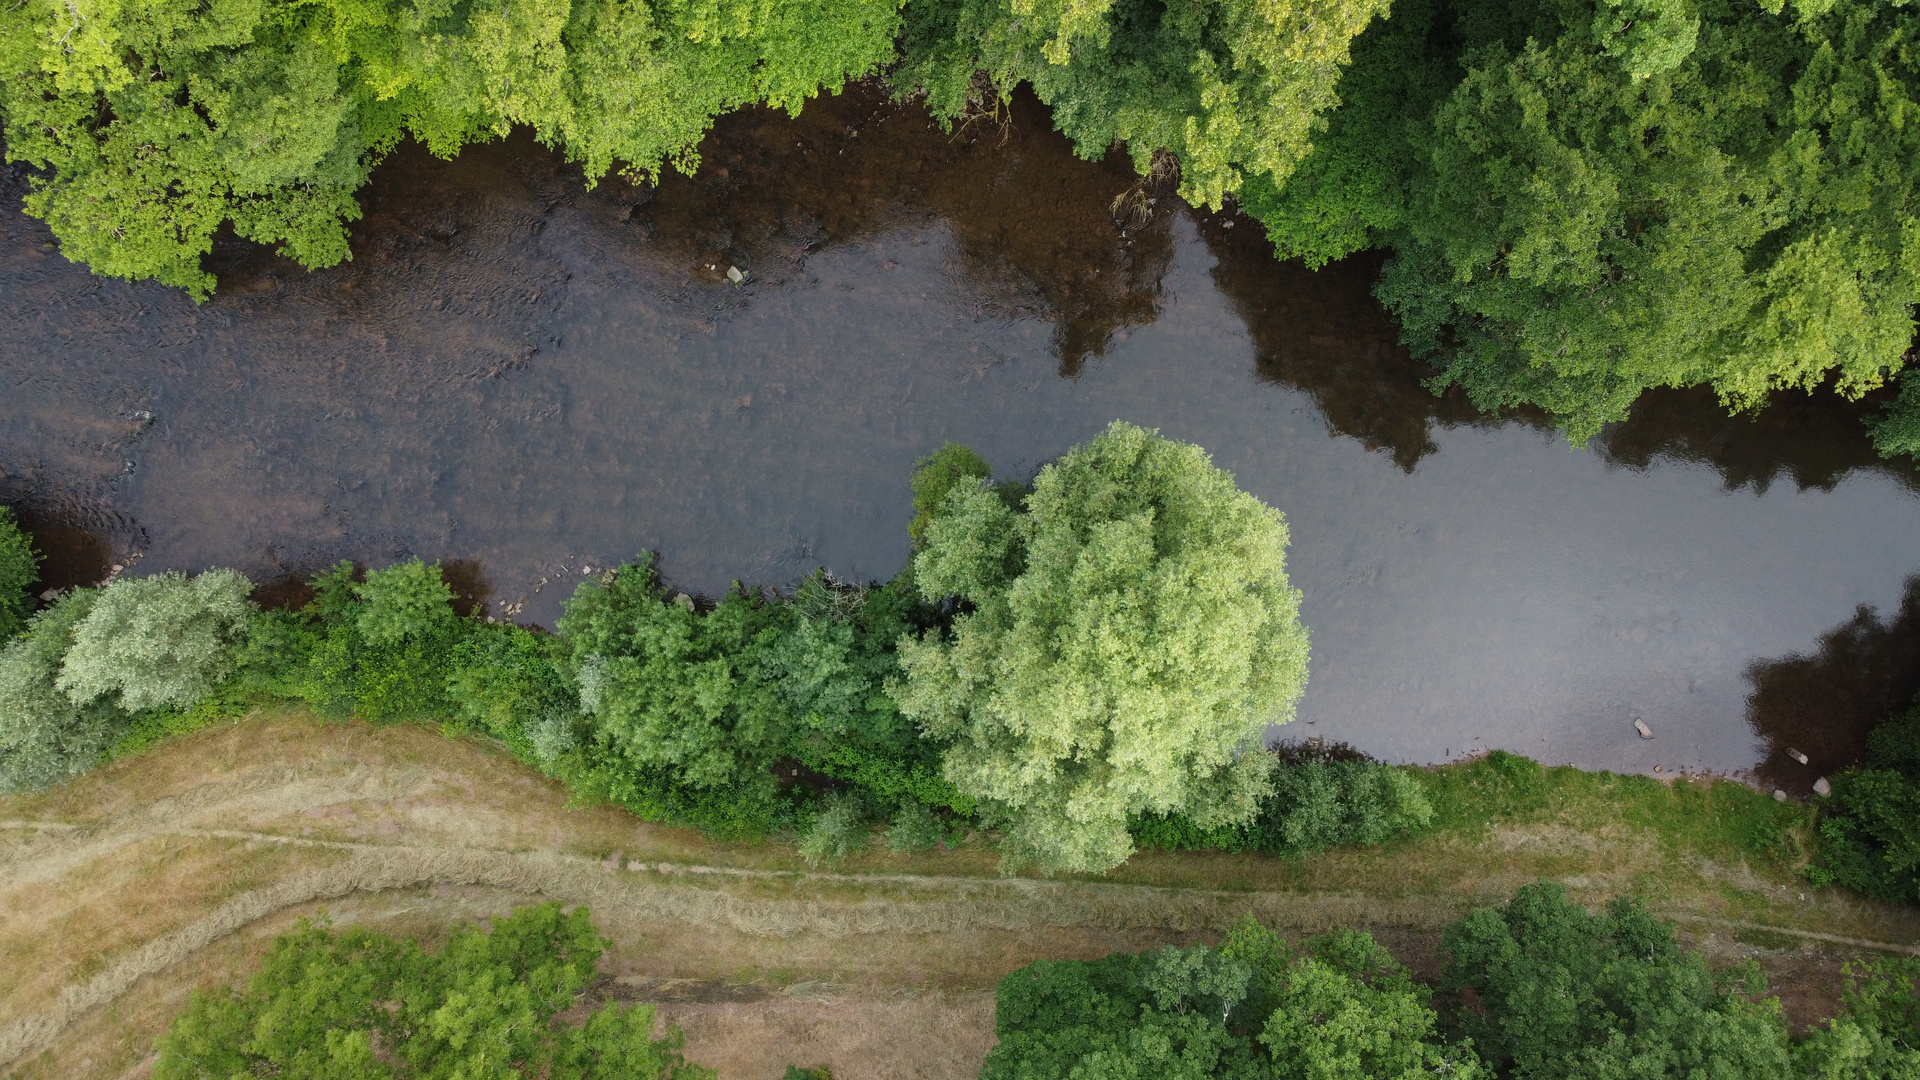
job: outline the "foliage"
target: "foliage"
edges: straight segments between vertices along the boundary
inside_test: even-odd
[[[1892,903],[1920,901],[1920,700],[1913,708],[1886,721],[1869,733],[1867,762],[1832,778],[1833,792],[1821,810],[1819,828],[1821,850],[1816,872],[1870,898]]]
[[[1785,1075],[1789,1068],[1787,1026],[1776,999],[1759,999],[1765,984],[1751,963],[1729,970],[1718,982],[1701,954],[1681,952],[1671,930],[1632,899],[1616,898],[1600,916],[1569,902],[1562,887],[1546,882],[1523,887],[1504,908],[1478,908],[1446,930],[1443,941],[1451,956],[1443,978],[1444,989],[1472,988],[1485,1012],[1462,1010],[1457,1021],[1488,1063],[1513,1080],[1588,1080],[1701,1076],[1770,1078]]]
[[[163,707],[137,714],[107,750],[107,758],[114,759],[146,752],[166,741],[244,716],[264,704],[271,703],[272,698],[248,687],[237,678],[229,677],[187,708]]]
[[[934,847],[945,839],[945,831],[939,818],[931,808],[916,802],[906,802],[901,805],[887,834],[887,843],[890,850],[897,852],[923,851]]]
[[[1305,153],[1319,116],[1335,103],[1334,85],[1353,36],[1388,7],[1378,0],[1317,0],[1282,6],[1232,0],[1174,4],[1151,0],[917,0],[905,10],[903,62],[894,77],[903,86],[925,90],[931,111],[950,121],[978,113],[1025,81],[1053,110],[1055,124],[1085,157],[1096,159],[1123,142],[1140,173],[1152,171],[1156,150],[1176,156],[1183,181],[1179,192],[1193,203],[1217,207],[1250,176],[1282,183]]]
[[[438,569],[413,561],[367,574],[365,582],[356,582],[354,565],[343,561],[311,581],[316,597],[296,615],[254,624],[254,633],[270,635],[269,650],[285,650],[277,661],[267,650],[244,657],[258,662],[259,678],[287,695],[306,700],[320,715],[386,721],[409,719],[450,719],[456,714],[448,692],[460,643],[473,627],[472,621],[457,619],[450,606],[451,593],[440,582]]]
[[[81,705],[55,686],[60,666],[72,642],[75,627],[89,614],[100,596],[98,590],[80,589],[64,593],[51,607],[30,618],[27,631],[0,646],[0,794],[39,789],[91,768],[126,727],[128,716],[105,698]]]
[[[1548,410],[1577,442],[1618,418],[1646,387],[1711,384],[1733,408],[1758,406],[1775,387],[1833,385],[1857,396],[1900,367],[1914,331],[1907,307],[1920,289],[1920,233],[1913,226],[1920,130],[1909,122],[1920,81],[1912,7],[1861,0],[1755,7],[1727,0],[1405,0],[1354,44],[1354,65],[1338,89],[1345,103],[1285,188],[1249,186],[1247,208],[1266,222],[1280,254],[1316,263],[1376,244],[1395,250],[1377,287],[1415,351],[1442,368],[1435,388],[1459,384],[1485,410],[1528,403]],[[1883,449],[1901,446],[1897,419],[1881,426]]]
[[[120,578],[101,588],[87,615],[74,625],[71,643],[55,686],[83,705],[109,696],[124,711],[135,712],[162,706],[189,707],[232,671],[234,648],[244,632],[253,608],[248,598],[253,584],[233,570],[217,569],[190,578],[176,572],[141,578]]]
[[[508,623],[476,624],[455,651],[448,693],[461,719],[506,742],[519,757],[550,771],[579,749],[580,710],[578,701],[559,664],[560,644],[557,640]]]
[[[1915,1080],[1920,1077],[1920,994],[1916,994],[1916,981],[1920,979],[1920,960],[1887,958],[1872,962],[1851,962],[1844,969],[1843,1012],[1815,1031],[1794,1051],[1802,1075],[1812,1080]]]
[[[1130,829],[1141,846],[1165,849],[1211,849],[1266,852],[1292,858],[1341,845],[1377,845],[1397,836],[1420,833],[1431,825],[1435,813],[1422,784],[1412,771],[1384,765],[1370,760],[1288,748],[1294,760],[1277,763],[1270,776],[1272,792],[1261,799],[1258,813],[1249,822],[1203,828],[1181,815],[1147,815],[1136,818]]]
[[[971,606],[948,631],[901,639],[903,678],[891,685],[902,710],[935,739],[950,740],[944,775],[991,817],[1009,822],[1006,856],[1054,869],[1101,870],[1121,863],[1132,849],[1126,828],[1128,814],[1179,812],[1203,826],[1247,820],[1266,789],[1267,756],[1254,752],[1267,725],[1288,720],[1305,680],[1306,636],[1297,619],[1299,597],[1282,570],[1287,533],[1282,515],[1243,492],[1197,448],[1120,422],[1042,470],[1020,512],[983,486],[956,486],[929,527],[911,572],[929,602],[957,596]]]
[[[948,441],[938,450],[917,462],[911,481],[914,515],[909,526],[909,536],[917,546],[924,540],[926,528],[940,508],[944,505],[949,491],[965,482],[991,480],[992,468],[977,452],[965,446]]]
[[[1881,414],[1869,422],[1869,431],[1877,450],[1885,457],[1904,455],[1920,458],[1920,379],[1909,376],[1902,379],[1898,396],[1884,408]]]
[[[17,524],[11,508],[0,505],[0,643],[10,639],[22,631],[35,606],[30,588],[38,580],[40,555],[33,547],[31,539]]]
[[[827,797],[799,838],[798,851],[810,865],[846,857],[866,847],[871,835],[864,808],[858,799],[834,792]]]
[[[428,565],[417,557],[367,574],[365,581],[354,586],[353,591],[361,606],[356,621],[356,629],[367,644],[376,649],[392,648],[409,640],[441,637],[454,625],[456,617],[451,606],[453,592],[443,579],[439,563]]]
[[[616,167],[637,178],[697,165],[696,145],[716,114],[759,101],[796,112],[808,96],[874,70],[891,56],[899,20],[896,0],[792,0],[762,4],[715,0],[482,0],[464,5],[401,0],[158,0],[134,5],[93,0],[25,0],[0,10],[0,110],[9,157],[50,171],[33,181],[28,211],[47,220],[68,256],[104,274],[160,280],[204,298],[215,283],[199,264],[222,223],[313,268],[349,258],[346,223],[360,217],[354,194],[381,158],[408,136],[444,157],[522,124],[584,168],[590,183]]]
[[[1005,977],[997,989],[996,1031],[999,1041],[982,1067],[982,1080],[1027,1080],[1174,1077],[1186,1080],[1214,1077],[1332,1080],[1452,1078],[1470,1080],[1486,1076],[1469,1047],[1445,1044],[1435,1036],[1436,1015],[1427,1005],[1427,993],[1364,932],[1347,931],[1309,940],[1296,956],[1276,934],[1248,918],[1215,949],[1202,945],[1111,956],[1097,962],[1038,961]]]
[[[653,1007],[607,1004],[577,1025],[555,1025],[555,1016],[574,1007],[607,943],[595,932],[584,907],[566,914],[558,903],[521,909],[488,930],[459,928],[438,954],[361,928],[335,933],[306,919],[274,941],[261,968],[242,993],[223,988],[197,993],[161,1040],[154,1073],[157,1080],[218,1080],[247,1076],[347,1076],[383,1080],[436,1077],[497,1078],[540,1076],[556,1080],[698,1080],[715,1074],[682,1061],[679,1030],[670,1027],[662,1039],[649,1038],[655,1017]]]

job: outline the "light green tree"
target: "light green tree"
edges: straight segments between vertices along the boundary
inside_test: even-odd
[[[1202,825],[1246,821],[1266,792],[1270,755],[1254,752],[1267,725],[1289,721],[1306,677],[1307,635],[1298,620],[1299,595],[1283,573],[1287,531],[1282,515],[1241,490],[1197,448],[1119,421],[1042,471],[1019,511],[985,486],[956,485],[928,528],[912,572],[927,599],[960,598],[967,606],[948,632],[902,637],[895,697],[929,737],[948,742],[944,775],[988,816],[1006,823],[1008,865],[1032,862],[1050,870],[1099,871],[1118,865],[1131,853],[1128,814],[1181,812]]]
[[[417,557],[367,574],[365,581],[354,586],[352,591],[362,605],[356,621],[357,628],[368,645],[376,649],[392,649],[411,639],[429,638],[447,631],[458,619],[451,605],[454,593],[444,580],[439,563],[427,564]]]
[[[134,712],[166,705],[184,707],[192,705],[233,669],[235,650],[245,633],[251,611],[251,582],[235,571],[216,568],[190,578],[176,571],[145,578],[121,578],[100,589],[90,611],[73,627],[72,640],[56,680],[57,687],[80,705],[107,698],[123,710]]]
[[[1215,0],[1170,5],[1152,0],[917,0],[906,10],[905,56],[895,78],[901,85],[923,89],[934,113],[954,120],[982,107],[984,87],[975,73],[984,72],[995,96],[1002,101],[1019,82],[1029,82],[1081,155],[1095,160],[1122,142],[1140,173],[1150,172],[1156,151],[1169,152],[1179,161],[1180,193],[1193,203],[1217,207],[1250,176],[1281,184],[1308,150],[1313,131],[1336,100],[1334,89],[1352,38],[1389,7],[1385,0],[1308,0],[1287,4]]]
[[[199,265],[222,223],[313,268],[349,258],[346,225],[361,214],[354,195],[384,155],[409,134],[443,157],[523,125],[582,165],[591,183],[617,167],[637,178],[697,164],[696,145],[716,114],[757,101],[796,112],[807,97],[870,72],[892,56],[899,0],[480,0],[458,4],[411,0],[23,0],[0,9],[0,110],[8,156],[47,171],[33,179],[26,208],[48,222],[67,256],[107,275],[157,279],[204,299],[216,283]]]
[[[36,790],[91,768],[126,727],[130,718],[105,700],[81,705],[55,687],[55,680],[72,641],[75,626],[87,616],[100,596],[98,590],[82,589],[65,593],[54,605],[30,619],[27,631],[0,646],[0,793]]]

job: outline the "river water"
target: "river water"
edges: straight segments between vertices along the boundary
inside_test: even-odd
[[[1649,394],[1632,420],[1578,451],[1528,417],[1480,418],[1457,397],[1434,398],[1367,290],[1377,264],[1361,258],[1314,273],[1274,262],[1252,222],[1198,212],[1138,184],[1123,163],[1077,161],[1034,102],[1016,101],[1011,124],[940,133],[919,111],[858,88],[792,118],[753,111],[720,122],[697,174],[652,188],[611,180],[589,191],[566,164],[525,138],[471,149],[449,164],[405,148],[375,174],[348,264],[316,274],[232,239],[215,246],[219,294],[201,307],[169,289],[97,279],[63,260],[40,223],[8,211],[0,265],[0,497],[16,504],[50,554],[49,584],[95,579],[114,561],[144,572],[231,564],[262,580],[303,576],[342,557],[378,565],[409,555],[453,561],[462,589],[493,611],[548,625],[583,571],[654,549],[673,585],[714,594],[733,581],[779,586],[822,564],[846,579],[887,578],[904,565],[912,462],[949,438],[977,448],[1006,476],[1020,477],[1120,417],[1199,444],[1291,522],[1290,568],[1313,639],[1310,685],[1288,737],[1324,736],[1396,761],[1441,761],[1499,746],[1550,762],[1638,771],[1752,771],[1795,791],[1858,754],[1862,729],[1920,686],[1920,477],[1874,457],[1857,420],[1873,404],[1788,393],[1756,418],[1727,418],[1708,394]],[[13,172],[0,195],[16,208],[26,180]],[[1116,225],[1115,197],[1141,209]]]

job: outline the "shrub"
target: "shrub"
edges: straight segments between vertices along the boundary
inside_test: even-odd
[[[72,642],[74,627],[86,617],[100,597],[98,590],[72,590],[29,621],[26,633],[0,646],[0,793],[36,790],[91,768],[126,728],[130,718],[105,699],[81,705],[55,686],[61,664]]]
[[[1832,795],[1821,809],[1819,822],[1820,854],[1814,870],[1865,896],[1890,903],[1920,902],[1920,703],[1885,722],[1869,734],[1866,763],[1832,778]]]
[[[459,718],[506,742],[518,756],[548,770],[578,749],[581,717],[577,698],[555,660],[559,644],[555,639],[509,624],[478,624],[456,649],[448,691]]]
[[[1811,1080],[1907,1080],[1920,1076],[1920,994],[1916,994],[1916,981],[1920,979],[1920,960],[1887,958],[1871,962],[1857,961],[1844,966],[1843,1010],[1824,1027],[1815,1029],[1794,1052],[1801,1074]]]
[[[608,1003],[576,1024],[556,1023],[556,1016],[573,1008],[590,982],[606,941],[595,932],[584,907],[564,914],[558,904],[520,909],[488,931],[460,928],[438,954],[361,928],[334,933],[305,919],[274,941],[260,970],[241,993],[224,988],[198,993],[161,1039],[153,1075],[159,1080],[252,1076],[329,1076],[362,1078],[542,1076],[550,1080],[702,1080],[715,1074],[683,1062],[679,1030],[669,1025],[663,1038],[653,1039],[654,1007]]]
[[[253,585],[234,570],[216,569],[189,578],[177,572],[142,578],[121,578],[102,588],[86,617],[74,625],[71,643],[55,685],[83,706],[110,695],[123,710],[134,712],[162,706],[189,707],[232,671],[235,651],[253,610],[249,598]]]
[[[10,639],[24,630],[27,619],[34,609],[34,600],[29,590],[38,579],[40,555],[32,546],[31,539],[19,528],[10,507],[0,506],[0,643]]]
[[[457,619],[452,607],[453,591],[444,581],[439,564],[426,564],[417,557],[368,574],[365,581],[354,586],[353,593],[360,603],[355,625],[363,639],[375,650],[390,649],[409,641],[439,637],[451,630]]]
[[[843,858],[864,848],[870,839],[871,832],[866,819],[865,809],[856,798],[840,793],[830,793],[799,840],[798,851],[809,864]]]
[[[1136,955],[1116,954],[1095,962],[1039,961],[1008,975],[997,988],[996,1032],[999,1039],[981,1071],[982,1080],[1081,1080],[1158,1077],[1200,1080],[1212,1077],[1334,1078],[1392,1077],[1398,1080],[1484,1080],[1488,1076],[1468,1046],[1448,1044],[1438,1036],[1427,993],[1365,933],[1351,930],[1309,940],[1297,954],[1274,933],[1248,918],[1215,948],[1169,946]]]
[[[890,851],[905,852],[927,850],[942,842],[944,834],[939,817],[924,804],[911,802],[901,805],[887,834],[887,843]]]
[[[1020,511],[983,486],[957,484],[931,522],[911,573],[928,602],[957,598],[971,607],[954,618],[952,628],[900,639],[902,678],[889,685],[903,712],[933,738],[948,741],[943,774],[990,818],[1008,824],[1006,859],[1061,870],[1102,870],[1121,863],[1130,852],[1129,814],[1182,813],[1203,827],[1249,820],[1266,788],[1267,755],[1252,753],[1268,724],[1288,720],[1305,680],[1306,636],[1297,619],[1299,596],[1283,574],[1286,528],[1281,514],[1243,492],[1197,448],[1120,422],[1043,470]]]
[[[368,574],[365,582],[356,582],[354,565],[344,561],[310,581],[316,596],[298,614],[257,621],[253,629],[263,635],[264,648],[246,651],[242,658],[253,677],[309,704],[322,715],[340,718],[355,716],[374,721],[454,718],[455,708],[447,693],[460,645],[475,624],[457,617],[451,607],[451,592],[440,579],[438,568],[413,560]]]
[[[1718,981],[1700,952],[1682,953],[1671,930],[1630,898],[1615,898],[1604,915],[1595,915],[1568,901],[1560,885],[1542,883],[1522,888],[1504,908],[1478,908],[1443,933],[1451,957],[1442,979],[1445,990],[1473,989],[1484,1011],[1462,1010],[1457,1021],[1487,1062],[1512,1080],[1594,1080],[1631,1076],[1639,1080],[1708,1076],[1730,1080],[1780,1077],[1789,1071],[1787,1026],[1776,999],[1758,999],[1765,985],[1751,963],[1728,970]]]
[[[1379,844],[1398,836],[1422,832],[1433,824],[1435,813],[1423,785],[1410,771],[1372,761],[1342,745],[1323,748],[1282,747],[1273,752],[1278,762],[1271,773],[1272,792],[1262,798],[1256,818],[1244,824],[1202,827],[1181,815],[1142,815],[1130,825],[1136,841],[1143,846],[1175,850],[1215,849],[1233,851],[1258,851],[1294,857],[1337,846]]]

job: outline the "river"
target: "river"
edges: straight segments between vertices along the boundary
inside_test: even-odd
[[[1291,522],[1290,568],[1313,639],[1310,684],[1288,736],[1338,739],[1390,760],[1432,763],[1501,746],[1548,762],[1633,771],[1749,771],[1796,791],[1859,754],[1862,730],[1920,684],[1920,473],[1876,458],[1857,423],[1874,404],[1789,392],[1757,417],[1727,418],[1709,394],[1662,392],[1582,450],[1528,417],[1480,418],[1457,396],[1433,397],[1367,290],[1378,262],[1358,258],[1316,273],[1274,262],[1253,222],[1199,212],[1137,183],[1123,162],[1077,161],[1031,100],[1016,101],[1011,124],[942,133],[918,110],[857,87],[794,118],[753,110],[720,121],[694,177],[585,187],[576,171],[523,136],[440,162],[409,146],[394,155],[365,192],[350,264],[313,274],[252,245],[224,238],[209,258],[220,292],[200,307],[170,289],[98,279],[61,257],[41,223],[7,209],[0,266],[0,498],[16,504],[50,554],[49,583],[95,580],[113,562],[142,573],[230,564],[261,580],[298,578],[343,557],[378,566],[408,555],[451,561],[473,602],[547,626],[584,571],[655,549],[670,583],[711,594],[737,581],[779,586],[820,565],[849,580],[887,578],[905,564],[912,462],[949,438],[975,447],[1006,476],[1021,477],[1119,417],[1198,443]],[[1113,200],[1131,191],[1141,213],[1117,226]],[[6,173],[0,200],[17,209],[25,178]]]

